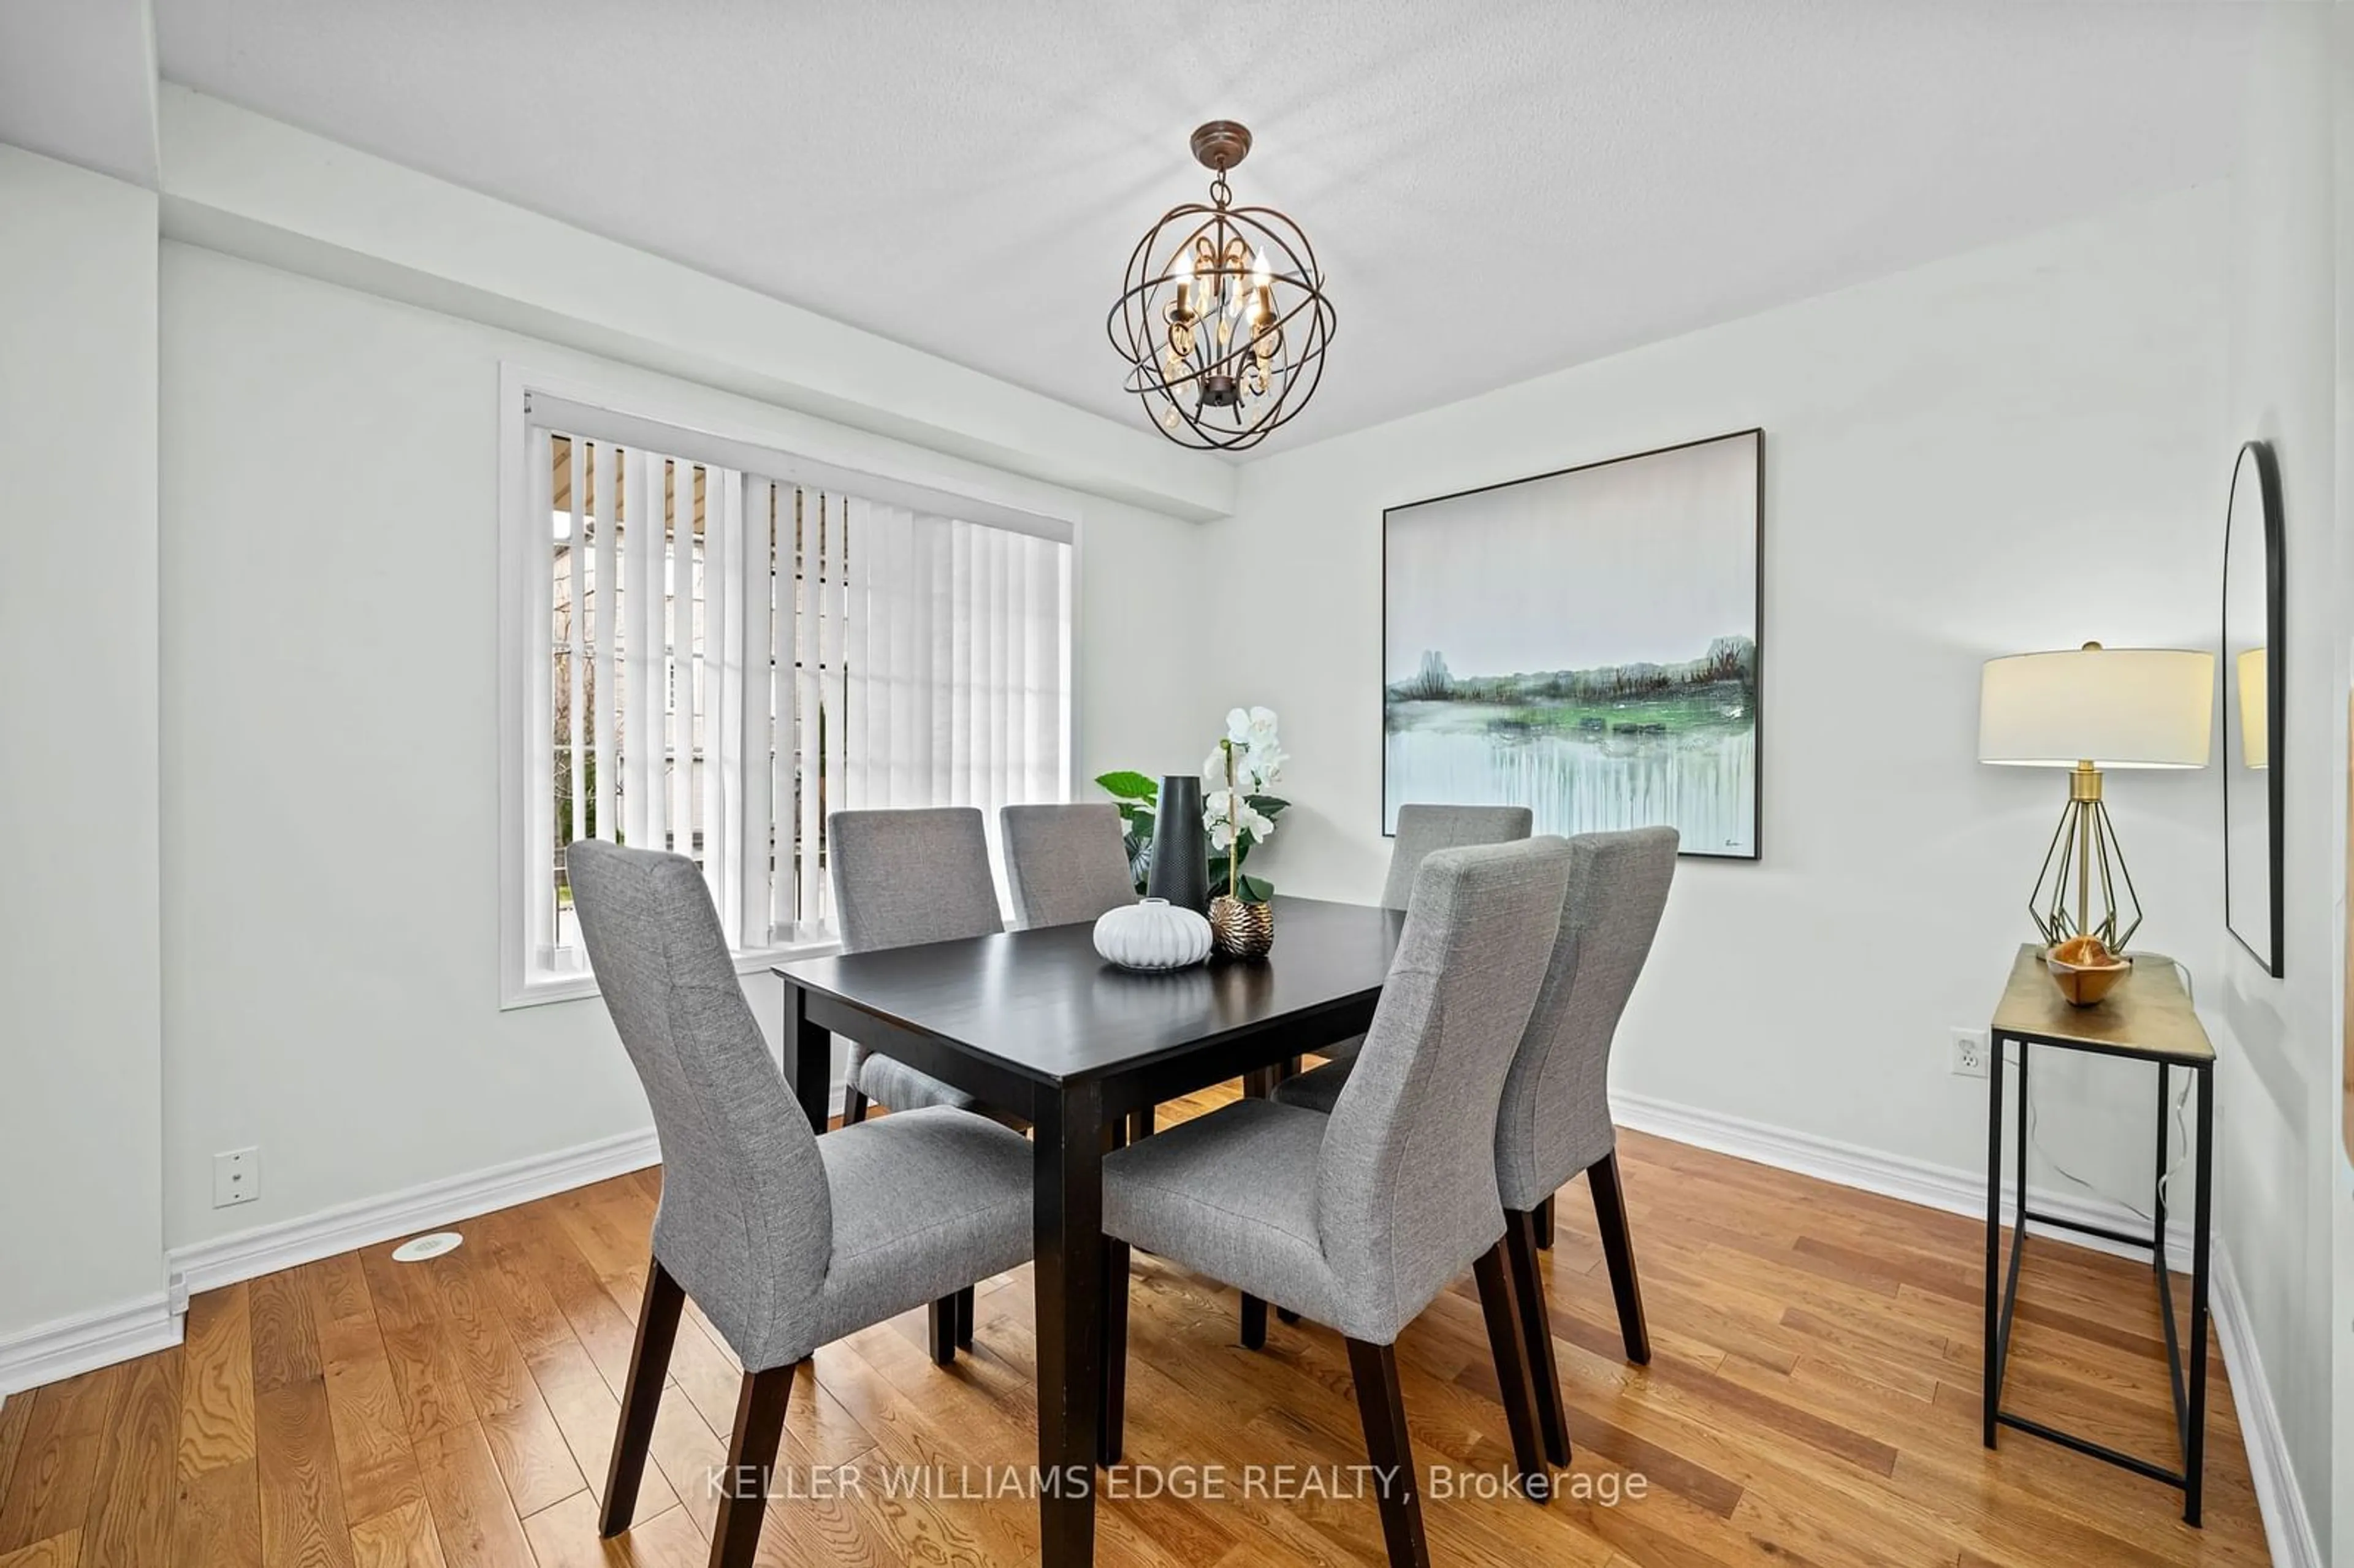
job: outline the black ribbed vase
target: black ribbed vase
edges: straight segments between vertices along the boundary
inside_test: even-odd
[[[1165,899],[1172,906],[1204,914],[1210,896],[1207,883],[1207,849],[1204,832],[1202,783],[1199,776],[1166,776],[1161,780],[1156,809],[1151,860],[1148,875],[1147,896]]]

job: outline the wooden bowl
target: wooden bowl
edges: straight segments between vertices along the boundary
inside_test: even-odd
[[[2110,953],[2096,938],[2081,937],[2052,947],[2046,953],[2047,968],[2064,999],[2073,1006],[2085,1007],[2098,1004],[2130,969],[2130,960]]]

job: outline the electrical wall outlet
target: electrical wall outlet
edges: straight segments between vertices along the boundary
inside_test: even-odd
[[[256,1201],[260,1194],[260,1166],[258,1148],[248,1148],[217,1153],[214,1157],[213,1206],[217,1209]]]
[[[1988,1036],[1984,1030],[1957,1027],[1951,1030],[1951,1072],[1956,1075],[1983,1078],[1988,1075],[1989,1050]]]

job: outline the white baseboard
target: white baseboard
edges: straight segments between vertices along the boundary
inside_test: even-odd
[[[2273,1568],[2324,1568],[2326,1560],[2298,1489],[2285,1436],[2249,1324],[2246,1306],[2228,1248],[2218,1243],[2212,1287],[2216,1335],[2229,1371],[2253,1491],[2258,1499]]]
[[[1633,1129],[1846,1186],[1983,1220],[1987,1211],[1984,1171],[1960,1170],[1651,1097],[1614,1092],[1614,1119]],[[2279,1568],[2322,1568],[2324,1559],[2295,1478],[2283,1426],[2262,1364],[2225,1237],[2211,1239],[2211,1305],[2215,1338],[2230,1376],[2243,1443],[2273,1562]],[[2146,1224],[2122,1204],[2088,1195],[2030,1188],[2033,1206],[2063,1218],[2130,1231]],[[2188,1266],[2190,1228],[2177,1216],[2168,1228],[2169,1252],[2179,1270]],[[2062,1229],[2050,1233],[2062,1240],[2139,1259],[2147,1253]],[[2013,1187],[2004,1184],[2006,1208],[2013,1200]]]
[[[650,1128],[417,1186],[180,1248],[167,1254],[173,1310],[184,1311],[187,1296],[591,1183],[658,1163],[660,1150]]]
[[[182,1321],[172,1312],[166,1294],[159,1292],[107,1308],[52,1321],[0,1339],[0,1397],[179,1344]]]
[[[185,1313],[187,1296],[567,1191],[659,1163],[659,1148],[652,1129],[647,1128],[339,1206],[170,1251],[166,1257],[171,1312]],[[843,1086],[837,1081],[831,1090],[832,1115],[841,1115]]]
[[[1984,1171],[1961,1170],[1670,1101],[1615,1091],[1610,1097],[1617,1124],[1681,1142],[1931,1208],[1983,1219],[1988,1209]],[[2126,1231],[2147,1231],[2148,1223],[2120,1202],[2080,1192],[2030,1187],[2030,1202],[2038,1210],[2069,1221]],[[2129,1247],[2100,1237],[2031,1223],[2029,1231],[2119,1255],[2146,1259],[2147,1249]],[[2189,1224],[2176,1214],[2167,1229],[2170,1260],[2177,1268],[2188,1268],[2192,1234]],[[2007,1180],[2002,1186],[2006,1212],[2015,1203],[2015,1185]]]

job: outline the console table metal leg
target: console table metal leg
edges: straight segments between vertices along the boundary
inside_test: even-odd
[[[1999,1387],[1999,1303],[2002,1275],[2001,1254],[2000,1172],[2002,1168],[2004,1065],[2003,1041],[1998,1035],[1990,1040],[1988,1130],[1986,1302],[1984,1343],[1983,1404],[1983,1442],[1988,1448],[1996,1447]]]
[[[2211,1064],[2194,1069],[2198,1102],[2191,1310],[2189,1427],[2184,1440],[2185,1522],[2197,1527],[2201,1521],[2209,1340],[2209,1300],[2214,1077]]]
[[[2015,1255],[2023,1249],[2028,1225],[2028,1171],[2030,1145],[2030,1065],[2032,1047],[2027,1041],[2020,1041],[2016,1087],[2014,1093],[2016,1107],[2015,1199],[2012,1244]],[[2006,1338],[2010,1315],[2007,1308],[2004,1317]],[[2010,1296],[2015,1295],[2015,1287],[2006,1291],[2006,1308]],[[2011,1273],[2015,1277],[2018,1271],[2015,1258]]]
[[[2167,1181],[2169,1149],[2168,1128],[2168,1092],[2170,1085],[2170,1065],[2161,1061],[2158,1065],[2158,1114],[2157,1118],[2153,1210],[2153,1269],[2163,1282],[2168,1267],[2166,1239],[2167,1219]]]

